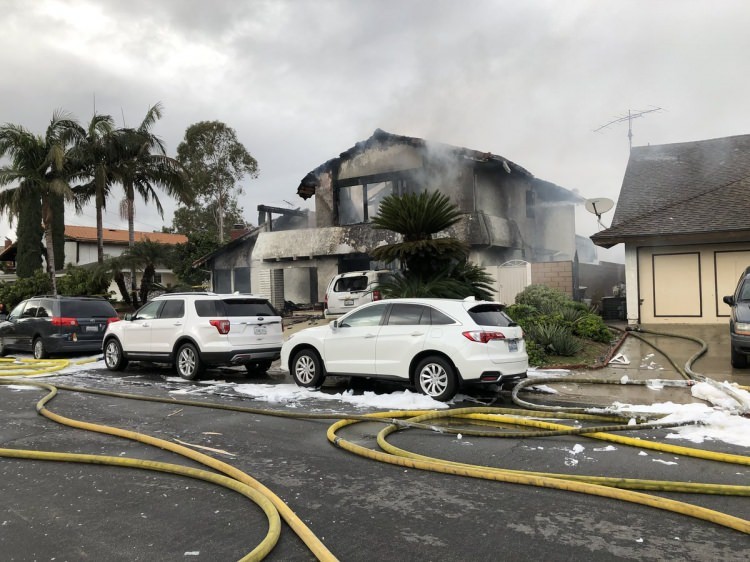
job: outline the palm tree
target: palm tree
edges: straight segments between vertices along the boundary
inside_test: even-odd
[[[140,285],[139,296],[141,304],[145,303],[148,299],[148,296],[153,287],[156,266],[160,264],[164,264],[168,263],[172,254],[171,248],[163,244],[146,239],[142,241],[135,243],[133,247],[128,249],[121,257],[134,268],[138,267],[143,269],[143,274]]]
[[[461,298],[472,295],[477,298],[489,300],[494,290],[491,285],[492,279],[482,268],[468,261],[469,247],[456,238],[435,236],[459,222],[463,215],[447,196],[439,192],[429,194],[425,191],[418,194],[390,195],[381,202],[378,214],[372,221],[374,229],[389,229],[402,235],[402,242],[377,247],[371,253],[374,258],[387,263],[396,261],[401,264],[402,271],[390,281],[382,284],[380,288],[384,295],[391,297],[428,297]]]
[[[103,233],[103,223],[102,212],[106,207],[106,199],[118,177],[117,172],[120,156],[115,136],[114,121],[110,115],[99,115],[95,113],[83,135],[78,138],[74,151],[76,166],[80,169],[81,179],[86,181],[73,189],[77,196],[76,207],[80,208],[93,197],[95,204],[97,235],[97,260],[100,264],[104,263]]]
[[[54,114],[44,136],[35,135],[21,126],[9,124],[0,127],[0,158],[8,156],[11,163],[0,167],[0,187],[16,184],[0,192],[0,209],[16,215],[27,197],[40,197],[42,205],[42,223],[44,231],[48,266],[53,294],[57,294],[55,274],[56,269],[52,235],[53,215],[50,200],[57,195],[67,201],[73,201],[74,195],[69,183],[72,173],[69,160],[69,150],[74,139],[80,130],[78,123],[67,114],[58,110]]]
[[[452,260],[465,259],[469,251],[465,244],[454,238],[435,238],[436,234],[449,228],[461,220],[461,213],[445,194],[434,192],[429,194],[425,191],[418,194],[408,193],[401,196],[391,195],[383,199],[380,205],[378,215],[372,220],[373,228],[390,230],[401,234],[403,238],[402,242],[379,247],[372,251],[373,258],[386,262],[399,261],[404,269],[413,275],[424,280],[445,269],[445,264]]]
[[[169,195],[176,197],[186,204],[193,200],[193,195],[188,184],[184,179],[183,167],[176,160],[167,156],[163,142],[150,130],[162,114],[162,106],[159,102],[148,110],[141,124],[135,129],[122,129],[119,136],[122,159],[118,171],[126,194],[121,204],[121,213],[128,218],[129,247],[131,251],[135,243],[134,228],[135,194],[138,193],[147,204],[151,199],[159,213],[163,218],[163,209],[154,187],[159,187]],[[134,269],[131,276],[131,288],[134,301],[137,301]]]

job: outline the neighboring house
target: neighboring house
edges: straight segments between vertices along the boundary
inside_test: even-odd
[[[730,310],[721,297],[732,293],[740,274],[750,263],[750,134],[709,140],[633,148],[629,159],[612,225],[591,237],[597,245],[608,248],[620,243],[625,243],[627,319],[629,323],[727,323]]]
[[[445,234],[464,240],[471,248],[470,260],[486,268],[498,281],[499,299],[512,303],[518,289],[513,280],[516,271],[521,271],[523,281],[520,288],[532,281],[533,264],[576,263],[575,205],[584,202],[581,197],[555,184],[538,179],[522,167],[501,156],[427,141],[376,130],[373,136],[321,165],[303,178],[296,193],[304,199],[314,198],[316,212],[304,217],[300,212],[270,220],[194,263],[211,271],[214,290],[244,290],[249,282],[251,291],[267,295],[278,307],[285,300],[301,303],[321,302],[328,281],[339,272],[384,267],[371,259],[370,252],[377,246],[397,241],[399,235],[389,231],[372,229],[370,223],[384,197],[395,194],[441,191],[447,195],[463,214],[461,221]],[[567,267],[566,292],[574,297],[578,286]],[[504,276],[510,269],[515,270],[504,283]],[[552,266],[550,277],[558,275]]]
[[[96,227],[74,226],[66,225],[64,234],[65,240],[64,245],[65,259],[59,270],[70,264],[79,266],[96,263],[98,259]],[[128,248],[129,234],[127,230],[110,229],[104,228],[103,233],[103,245],[105,258],[116,257],[122,254]],[[147,240],[169,245],[174,245],[187,242],[187,237],[180,234],[134,231],[135,242]],[[157,266],[155,274],[155,282],[160,283],[166,286],[175,284],[177,280],[175,274],[170,270],[162,266]],[[5,261],[14,263],[16,256],[16,243],[6,244],[5,248],[0,253],[0,262]],[[119,298],[119,294],[114,283],[111,288]],[[129,285],[129,273],[125,274]],[[138,274],[137,282],[141,281]]]

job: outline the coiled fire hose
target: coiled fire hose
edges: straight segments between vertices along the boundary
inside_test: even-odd
[[[39,413],[59,423],[132,439],[181,454],[227,475],[223,476],[197,470],[195,477],[223,485],[249,497],[261,507],[269,522],[268,536],[242,560],[263,559],[278,541],[279,513],[320,560],[335,560],[334,556],[300,520],[301,528],[295,522],[296,515],[275,495],[248,475],[227,464],[183,446],[130,431],[73,420],[54,414],[45,407],[59,389],[127,398],[303,419],[337,419],[327,432],[330,442],[340,448],[365,457],[397,465],[471,477],[580,492],[638,503],[695,517],[750,534],[750,521],[690,504],[632,491],[642,490],[749,496],[749,486],[630,479],[611,477],[553,474],[471,465],[427,457],[397,448],[388,443],[386,437],[393,432],[410,428],[484,437],[513,437],[518,438],[573,434],[714,461],[750,465],[750,457],[717,453],[613,435],[606,432],[676,426],[681,424],[641,423],[633,426],[620,416],[592,416],[574,409],[555,408],[554,412],[519,399],[518,392],[527,385],[525,381],[515,387],[512,397],[527,409],[475,408],[434,411],[385,412],[364,415],[340,414],[309,414],[240,407],[222,404],[141,396],[61,385],[51,386],[24,380],[23,384],[45,387],[50,393],[36,405]],[[136,461],[137,467],[191,476],[194,469],[139,459],[0,449],[0,456],[120,465],[125,466],[121,461]],[[0,384],[19,384],[18,378],[52,373],[69,365],[65,360],[31,363],[0,359],[0,376],[14,376],[13,382],[0,380]],[[377,436],[380,451],[352,443],[338,435],[338,431],[349,425],[375,421],[388,424]],[[450,419],[479,420],[500,425],[537,427],[533,432],[461,429],[439,425]],[[575,427],[538,421],[540,417],[564,418],[589,421],[602,420],[614,425],[590,427]],[[531,379],[528,384],[565,381],[558,376],[545,379]],[[628,384],[647,384],[649,381],[627,381]],[[590,379],[591,384],[603,384],[601,379]],[[567,379],[568,382],[584,382],[588,379]],[[688,373],[690,364],[701,354],[696,354],[686,366]],[[7,368],[6,361],[15,362],[14,368]]]

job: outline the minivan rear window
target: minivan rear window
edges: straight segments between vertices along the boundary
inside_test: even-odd
[[[110,303],[106,301],[86,300],[78,301],[60,301],[60,314],[62,317],[77,318],[110,318],[118,315]]]
[[[505,327],[518,325],[503,311],[504,306],[497,304],[482,304],[474,307],[468,310],[469,316],[479,325],[484,326]]]

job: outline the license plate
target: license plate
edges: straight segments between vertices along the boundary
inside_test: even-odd
[[[352,306],[354,305],[354,301],[351,299],[345,299],[344,304],[346,306]]]
[[[517,352],[518,350],[518,340],[516,339],[509,339],[508,342],[509,351],[512,352]]]
[[[88,326],[86,326],[85,329],[86,332],[98,332],[99,330],[99,326],[97,325],[90,326],[92,325]]]
[[[264,326],[255,326],[254,329],[254,334],[257,335],[266,335],[267,333],[267,328]]]

